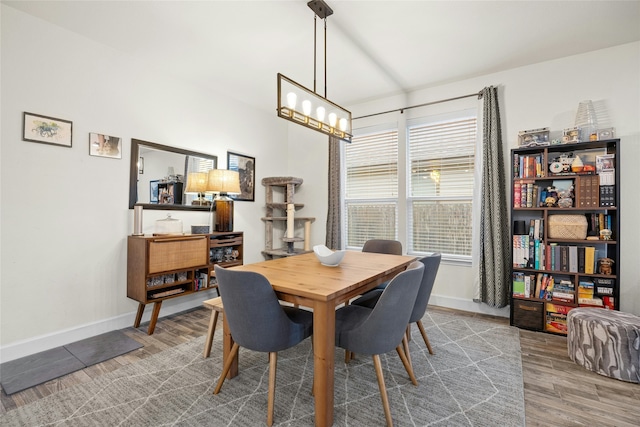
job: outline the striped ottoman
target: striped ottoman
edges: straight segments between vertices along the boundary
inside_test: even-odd
[[[627,313],[598,308],[574,308],[567,314],[567,335],[568,355],[576,363],[596,373],[628,382],[640,383],[640,317]]]

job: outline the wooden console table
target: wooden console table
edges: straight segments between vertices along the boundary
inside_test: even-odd
[[[213,266],[217,264],[227,267],[243,265],[243,232],[218,232],[209,234],[158,236],[128,236],[128,246],[127,297],[137,301],[139,305],[133,327],[139,327],[146,305],[153,302],[154,306],[147,334],[153,334],[162,303],[165,300],[218,287]],[[216,253],[226,249],[229,253],[221,260],[216,260]]]

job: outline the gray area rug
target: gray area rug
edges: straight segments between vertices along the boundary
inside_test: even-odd
[[[116,330],[92,337],[4,363],[0,365],[0,383],[7,394],[12,394],[101,362],[121,355],[142,347],[140,343],[130,338],[120,331]]]
[[[212,392],[222,367],[221,333],[217,333],[210,358],[202,359],[204,337],[200,337],[85,383],[8,412],[0,418],[1,426],[73,426],[96,425],[123,426],[256,426],[266,424],[268,376],[267,355],[240,349],[240,375],[226,381],[220,393],[214,397]],[[436,355],[429,355],[415,326],[410,346],[418,387],[412,385],[396,353],[392,352],[381,358],[395,426],[524,426],[524,397],[518,329],[453,314],[427,313],[423,321]],[[344,365],[344,351],[337,349],[335,356],[335,402],[334,421],[336,426],[364,426],[385,425],[385,419],[371,357],[359,355],[348,365]],[[314,426],[314,412],[312,388],[313,360],[310,340],[278,354],[274,425],[283,426]]]

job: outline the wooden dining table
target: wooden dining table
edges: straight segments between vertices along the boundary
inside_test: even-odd
[[[335,267],[322,265],[313,253],[308,253],[234,267],[233,270],[257,272],[265,276],[270,282],[280,300],[299,305],[313,310],[314,391],[315,407],[315,425],[325,427],[333,425],[334,394],[335,312],[336,307],[390,279],[405,269],[417,257],[351,251],[347,251],[341,263]],[[227,359],[233,344],[233,340],[224,317],[223,359]],[[238,374],[238,362],[237,357],[229,373],[228,379]]]

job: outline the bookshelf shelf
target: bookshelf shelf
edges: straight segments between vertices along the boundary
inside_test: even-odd
[[[511,206],[513,258],[511,300],[511,324],[518,327],[558,334],[566,334],[566,314],[575,307],[599,307],[618,310],[620,293],[618,276],[620,255],[620,219],[619,198],[620,192],[619,139],[610,140],[512,149],[512,201]]]

